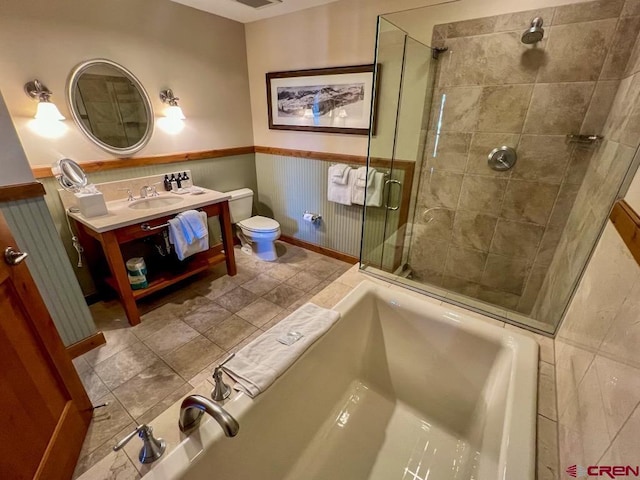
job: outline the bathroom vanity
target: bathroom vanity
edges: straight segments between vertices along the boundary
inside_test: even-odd
[[[122,304],[130,324],[135,325],[141,322],[137,304],[138,300],[203,271],[225,261],[228,275],[235,276],[236,268],[233,247],[233,239],[228,200],[229,196],[225,193],[204,189],[204,193],[197,195],[177,195],[170,193],[163,193],[159,196],[131,201],[124,199],[107,203],[109,214],[100,217],[86,218],[79,213],[68,213],[83,248],[94,280],[104,283],[115,290]],[[198,253],[187,259],[178,269],[159,269],[149,277],[148,287],[134,291],[130,285],[122,249],[128,244],[160,233],[166,223],[178,213],[193,209],[206,212],[208,218],[218,216],[222,235],[222,244],[214,245],[215,241],[210,238],[210,247],[208,251]]]

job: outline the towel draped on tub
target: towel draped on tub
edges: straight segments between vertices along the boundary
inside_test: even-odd
[[[226,373],[237,382],[233,388],[245,393],[251,397],[255,397],[266,389],[281,375],[321,336],[340,318],[339,312],[323,308],[311,303],[307,303],[276,325],[240,350],[237,354],[222,367]],[[303,335],[300,339],[289,345],[282,344],[278,339],[292,332]]]

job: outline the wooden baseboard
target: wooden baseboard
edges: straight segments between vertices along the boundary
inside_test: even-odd
[[[284,235],[281,235],[279,239],[287,243],[333,258],[352,264],[355,264],[359,262],[359,258],[340,252],[292,237]]]
[[[106,343],[106,340],[102,332],[98,332],[93,335],[71,345],[66,348],[68,353],[72,359],[77,357],[97,347]]]

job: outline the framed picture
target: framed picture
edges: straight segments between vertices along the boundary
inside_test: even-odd
[[[266,74],[269,128],[273,129],[365,135],[369,135],[373,92],[374,64],[367,65],[281,72],[271,72]]]

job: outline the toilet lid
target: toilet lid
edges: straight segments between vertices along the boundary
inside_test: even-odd
[[[242,221],[238,223],[241,227],[254,232],[272,232],[277,230],[281,227],[278,222],[272,219],[266,217],[260,216],[255,216],[248,219]]]

